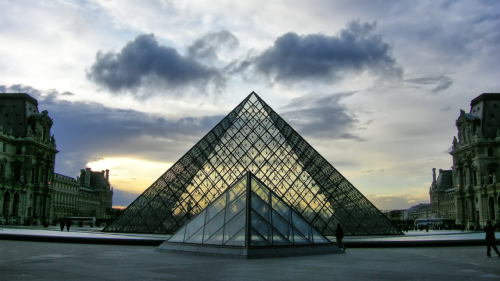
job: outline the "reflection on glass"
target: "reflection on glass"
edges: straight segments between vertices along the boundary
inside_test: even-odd
[[[315,223],[323,235],[333,235],[337,222],[342,224],[347,235],[367,234],[371,235],[400,234],[398,230],[351,184],[256,94],[251,94],[231,112],[155,182],[136,200],[126,209],[122,216],[106,227],[105,231],[134,232],[173,233],[194,217],[220,196],[229,186],[233,185],[232,190],[220,203],[206,213],[211,218],[216,216],[221,209],[240,196],[244,189],[246,178],[241,178],[237,185],[233,183],[247,171],[251,171],[261,181],[252,183],[252,190],[291,224],[291,218],[287,209],[275,205],[275,200],[269,203],[269,195],[259,185],[263,183],[310,224]],[[198,229],[188,232],[194,234]]]

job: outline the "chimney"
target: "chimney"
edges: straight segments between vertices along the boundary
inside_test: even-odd
[[[85,178],[85,169],[80,169],[80,174],[79,179],[84,180]],[[80,181],[77,183],[82,184],[82,182]]]
[[[437,183],[436,182],[436,168],[434,168],[432,169],[433,173],[433,184]]]
[[[108,183],[109,183],[109,169],[106,169],[105,172],[105,176]]]
[[[91,170],[91,168],[85,168],[85,186],[90,186]]]

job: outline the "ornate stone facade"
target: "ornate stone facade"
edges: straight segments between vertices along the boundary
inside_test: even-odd
[[[55,157],[57,153],[55,139],[51,132],[53,121],[48,115],[47,111],[38,112],[38,104],[36,100],[27,94],[17,93],[7,94],[1,93],[0,98],[0,223],[14,224],[39,223],[46,221],[50,222],[59,218],[74,216],[92,216],[98,219],[105,219],[110,218],[110,211],[112,204],[113,191],[109,183],[109,170],[98,172],[93,172],[88,168],[82,171],[83,178],[77,179],[54,173]]]
[[[53,192],[53,202],[52,207],[54,211],[54,219],[65,218],[79,215],[78,214],[79,192],[79,185],[75,179],[71,177],[66,176],[55,173],[54,175]]]
[[[445,220],[456,220],[456,210],[455,189],[453,185],[453,181],[452,170],[444,170],[440,169],[438,177],[436,178],[435,168],[433,168],[433,180],[430,187],[430,202],[431,218],[442,218]]]
[[[445,187],[445,198],[438,196],[440,188],[430,190],[431,204],[439,208],[434,208],[433,212],[443,212],[442,208],[437,206],[452,206],[451,203],[443,203],[451,201],[450,197],[455,201],[453,209],[448,212],[455,213],[456,223],[469,227],[484,226],[487,220],[499,220],[500,212],[499,206],[500,198],[500,186],[497,182],[500,162],[500,94],[482,94],[471,101],[470,113],[465,113],[462,109],[456,123],[458,131],[458,138],[453,138],[451,154],[453,158],[452,175],[452,187]],[[446,189],[450,196],[446,197]]]
[[[87,217],[96,217],[96,219],[107,219],[111,218],[111,214],[113,190],[109,182],[109,170],[98,172],[94,172],[89,168],[81,169],[80,176],[76,179],[55,173],[54,180],[54,195],[56,204],[52,205],[56,214],[56,218],[63,218],[72,216]]]
[[[55,161],[55,157],[57,153],[54,136],[50,136],[50,130],[53,123],[46,110],[39,114],[37,101],[27,94],[0,94],[0,223],[23,223],[27,221],[40,221],[51,217],[52,183]]]

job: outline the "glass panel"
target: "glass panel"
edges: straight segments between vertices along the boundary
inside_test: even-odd
[[[245,217],[246,213],[244,208],[239,214],[235,216],[232,220],[225,224],[224,229],[224,242],[226,242],[232,238],[240,229],[245,227],[246,219]]]
[[[197,231],[204,225],[205,217],[205,211],[204,211],[201,213],[195,218],[186,225],[186,230],[185,239],[188,239]]]
[[[262,237],[268,241],[273,241],[271,240],[272,230],[271,225],[266,221],[261,218],[260,218],[258,214],[252,210],[251,213],[251,227],[255,229]]]
[[[186,227],[184,227],[182,228],[167,241],[171,242],[183,242],[184,240],[184,236]]]
[[[269,205],[265,204],[254,192],[251,192],[251,205],[253,210],[254,210],[260,215],[268,221],[270,222],[270,209]]]
[[[289,222],[291,223],[291,211],[289,207],[282,203],[280,199],[273,195],[272,198],[272,204],[273,210],[277,211],[281,216]]]
[[[210,220],[222,210],[225,208],[226,196],[221,196],[220,198],[209,206],[208,206],[206,210],[207,210],[206,221],[208,221]]]
[[[237,246],[245,246],[245,228],[243,227],[239,232],[234,235],[231,239],[224,244],[224,245]]]
[[[251,229],[250,246],[265,246],[270,245],[270,243],[264,239],[253,229]]]
[[[224,212],[220,212],[219,214],[207,223],[206,222],[204,233],[204,239],[202,240],[206,241],[209,238],[223,226],[224,222]]]
[[[272,223],[274,228],[282,235],[291,242],[293,242],[293,235],[292,226],[278,215],[277,213],[273,211],[272,218],[273,216]]]
[[[314,244],[318,244],[329,243],[331,242],[328,240],[320,234],[314,229],[312,229],[313,240]]]
[[[240,179],[229,191],[227,196],[227,202],[230,203],[241,194],[246,190],[246,185],[247,179],[246,181],[246,176],[242,176],[244,177]]]
[[[286,239],[282,236],[276,231],[273,231],[273,237],[272,244],[275,245],[290,245],[293,243]]]
[[[202,243],[205,244],[209,244],[218,245],[222,245],[223,239],[223,234],[224,228],[221,228],[211,237],[207,240]]]
[[[269,191],[265,188],[261,187],[260,183],[256,181],[256,180],[252,178],[251,183],[251,190],[257,194],[265,203],[269,202]]]
[[[312,237],[311,228],[306,222],[294,213],[292,213],[293,223],[293,227],[299,231],[304,237],[310,241],[312,241]]]
[[[246,205],[246,194],[243,194],[238,198],[226,208],[226,216],[225,221],[227,222],[233,218],[233,217],[244,209]]]
[[[295,229],[294,230],[294,244],[296,245],[309,244],[313,244],[308,240],[301,234]]]
[[[194,243],[201,244],[202,242],[204,227],[202,227],[194,234],[188,239],[184,242],[187,243]]]

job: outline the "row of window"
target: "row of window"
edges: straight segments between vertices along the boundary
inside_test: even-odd
[[[78,186],[67,185],[62,183],[56,182],[54,183],[54,187],[66,190],[73,190],[71,189],[77,190],[78,188]]]

